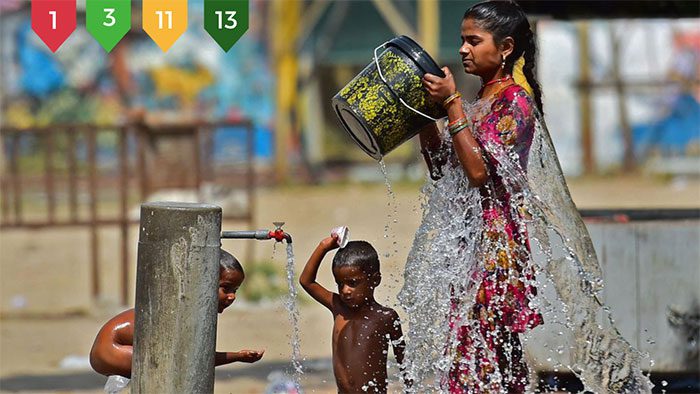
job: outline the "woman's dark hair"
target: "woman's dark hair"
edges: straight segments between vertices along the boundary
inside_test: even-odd
[[[485,1],[473,6],[466,11],[463,19],[472,18],[479,27],[491,33],[497,46],[504,39],[510,36],[514,41],[514,51],[506,60],[506,70],[511,73],[515,62],[522,56],[524,57],[523,73],[533,90],[535,102],[540,112],[542,112],[542,103],[541,90],[534,74],[536,47],[536,41],[527,18],[520,6],[513,1],[505,0]]]

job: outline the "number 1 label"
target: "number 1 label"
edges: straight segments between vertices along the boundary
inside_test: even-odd
[[[56,52],[58,49],[72,33],[76,27],[76,0],[64,0],[60,1],[44,0],[31,0],[31,20],[32,28],[37,35],[48,47],[52,52]]]
[[[52,30],[56,30],[56,11],[49,11],[49,14],[51,17]]]

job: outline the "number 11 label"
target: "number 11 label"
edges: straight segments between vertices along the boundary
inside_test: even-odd
[[[249,11],[248,0],[204,0],[204,25],[205,29],[224,51],[228,52],[233,45],[237,42],[248,29],[249,21],[248,17]]]
[[[32,28],[39,37],[49,48],[52,52],[56,52],[59,48],[72,33],[76,27],[76,0],[31,0],[31,20]]]
[[[131,26],[131,0],[86,0],[86,27],[89,32],[107,52],[110,52],[129,30]]]
[[[187,29],[188,11],[187,0],[143,0],[142,9],[142,18],[143,29],[160,48],[164,52],[168,50],[174,43]]]

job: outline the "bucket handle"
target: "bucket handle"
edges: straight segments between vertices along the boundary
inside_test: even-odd
[[[387,81],[383,75],[380,65],[379,65],[377,53],[379,49],[386,47],[389,42],[389,40],[374,49],[374,61],[380,77],[384,83],[399,100],[402,105],[416,113],[432,121],[437,122],[439,119],[434,118],[414,108],[407,103],[398,95]]]

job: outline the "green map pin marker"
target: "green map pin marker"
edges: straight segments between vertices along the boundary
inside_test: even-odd
[[[205,29],[224,51],[228,52],[233,45],[237,42],[248,29],[249,25],[249,7],[248,0],[204,0],[204,25]]]
[[[106,51],[110,52],[129,30],[131,26],[131,0],[86,0],[86,26],[87,30]]]

